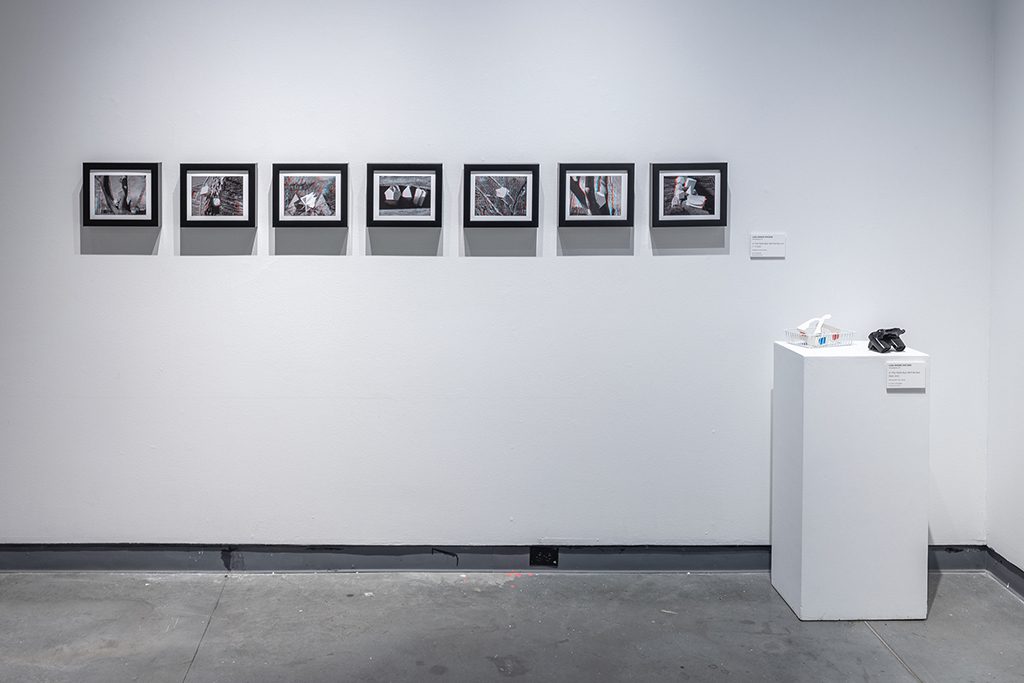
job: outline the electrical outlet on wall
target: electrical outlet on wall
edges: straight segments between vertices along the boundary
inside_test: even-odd
[[[549,546],[530,546],[530,558],[529,562],[530,566],[540,566],[557,567],[559,551],[557,547]]]

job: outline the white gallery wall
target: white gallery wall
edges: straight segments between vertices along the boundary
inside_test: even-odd
[[[716,2],[579,0],[320,3],[314,10],[268,1],[158,3],[7,1],[0,13],[0,542],[527,543],[767,543],[772,345],[786,327],[825,312],[862,335],[879,326],[904,325],[908,343],[931,354],[931,541],[938,544],[985,541],[992,202],[993,20],[990,4],[966,0]],[[267,226],[272,162],[349,161],[353,213],[343,256],[284,256]],[[535,257],[477,258],[460,229],[461,164],[540,162],[542,212]],[[365,163],[444,162],[445,224],[438,256],[378,256],[364,226]],[[259,227],[249,255],[194,255],[177,227],[179,162],[259,162]],[[86,253],[130,249],[145,238],[79,229],[82,161],[163,161],[163,225],[149,256]],[[597,230],[557,231],[556,164],[561,161],[637,162],[637,227],[626,245]],[[730,163],[729,231],[650,235],[647,163],[721,160]],[[788,259],[764,262],[747,258],[747,234],[765,229],[788,232]],[[1012,254],[997,252],[996,265],[1010,270]],[[1004,229],[998,243],[1021,239]]]
[[[1024,336],[1024,319],[1020,316],[1021,302],[1024,298],[1024,272],[1019,257],[1024,247],[1024,135],[1024,2],[1001,0],[996,6],[996,80],[995,217],[993,239],[990,414],[988,514],[989,545],[1018,566],[1024,566],[1024,497],[1021,492],[1024,481],[1024,459],[1021,445],[1024,441],[1022,387],[1024,383],[1024,364],[1020,356],[1020,341]]]

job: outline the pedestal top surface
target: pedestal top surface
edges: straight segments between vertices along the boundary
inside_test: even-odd
[[[888,360],[897,360],[910,357],[917,358],[928,358],[928,354],[907,347],[904,352],[893,352],[882,354],[868,350],[867,341],[855,341],[852,345],[825,347],[809,347],[796,345],[781,341],[775,341],[776,345],[806,358],[878,358]]]

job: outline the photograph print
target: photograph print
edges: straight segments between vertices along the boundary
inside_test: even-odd
[[[348,214],[347,205],[348,185],[347,164],[273,164],[273,227],[348,227]]]
[[[652,227],[722,227],[726,226],[727,184],[727,164],[723,162],[703,163],[651,164],[651,209]]]
[[[539,164],[505,164],[501,165],[464,165],[463,214],[465,227],[538,227],[538,208]]]
[[[256,164],[181,164],[180,170],[181,214],[181,227],[256,227],[256,204],[255,200]]]
[[[367,164],[367,227],[442,227],[442,164]]]
[[[633,163],[605,164],[574,164],[559,164],[559,226],[564,227],[576,225],[597,226],[632,226],[634,213],[633,200],[633,181],[634,167]]]
[[[87,227],[157,227],[159,223],[159,163],[101,163],[83,163],[83,184],[82,195],[83,225]]]

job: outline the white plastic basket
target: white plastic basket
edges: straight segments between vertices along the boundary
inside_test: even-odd
[[[818,348],[849,345],[853,343],[856,332],[848,330],[844,330],[827,324],[822,326],[820,334],[816,334],[812,331],[803,332],[796,328],[785,329],[786,341],[792,344]]]

